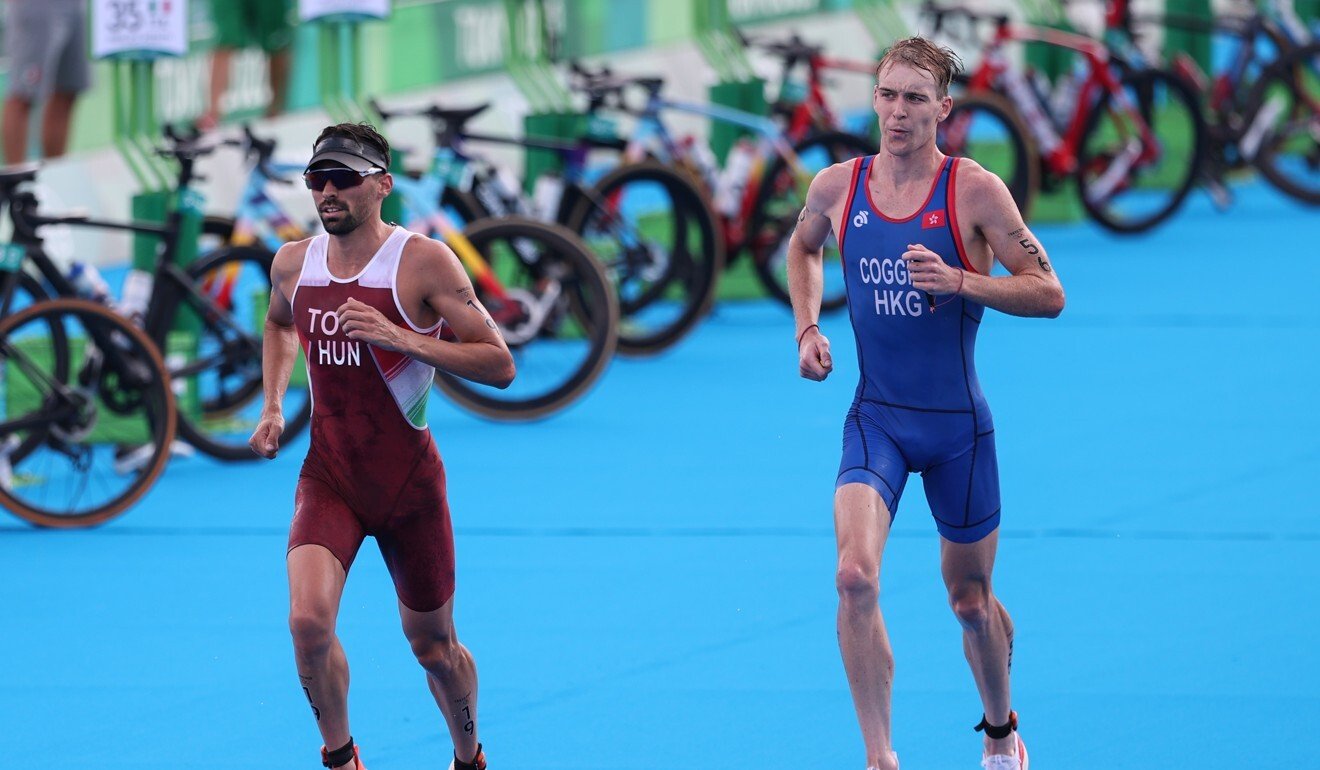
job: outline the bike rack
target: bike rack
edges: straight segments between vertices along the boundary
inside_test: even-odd
[[[381,123],[381,118],[368,106],[362,86],[362,23],[387,19],[390,11],[390,0],[378,0],[370,3],[325,2],[303,4],[300,15],[302,21],[315,24],[318,30],[318,86],[321,102],[332,120],[338,123],[363,121]],[[400,221],[402,217],[402,203],[398,196],[392,194],[382,204],[382,218],[386,221]],[[401,173],[404,165],[397,153],[392,153],[391,173]]]
[[[756,76],[743,46],[734,32],[727,0],[692,0],[693,21],[696,44],[703,57],[719,76],[719,82],[709,88],[709,98],[712,103],[760,115],[768,115],[768,107],[765,96],[765,80]],[[736,141],[748,133],[745,129],[719,121],[712,121],[709,130],[709,144],[715,156],[723,162]]]
[[[508,30],[508,44],[505,50],[505,66],[518,89],[529,102],[530,111],[523,119],[524,136],[564,140],[575,140],[586,131],[587,117],[574,110],[572,97],[555,70],[554,63],[559,57],[567,19],[552,20],[543,0],[504,0]],[[524,155],[524,189],[530,195],[537,178],[546,173],[559,170],[562,164],[558,152],[528,146]]]
[[[854,0],[854,11],[881,53],[895,40],[907,38],[914,34],[911,28],[898,12],[894,0]]]
[[[1186,28],[1169,27],[1165,30],[1162,48],[1166,61],[1172,61],[1175,53],[1186,53],[1194,59],[1202,72],[1214,72],[1212,54],[1213,36]],[[1209,29],[1214,22],[1210,0],[1165,0],[1165,13],[1172,16],[1194,18],[1203,20]]]
[[[201,203],[185,191],[176,196],[171,188],[175,175],[174,163],[156,152],[162,128],[156,110],[155,61],[163,57],[183,57],[187,52],[187,6],[151,6],[145,19],[135,19],[136,24],[124,24],[110,4],[101,0],[92,3],[93,46],[96,57],[110,63],[113,143],[141,189],[131,197],[131,217],[138,221],[163,225],[173,206],[185,211],[176,249],[176,263],[184,265],[196,258],[202,220]],[[161,239],[136,232],[133,236],[132,268],[149,275],[153,271]],[[185,327],[169,334],[163,356],[189,352],[196,344],[196,331]],[[195,412],[198,408],[196,385],[189,381],[176,399],[178,409]]]

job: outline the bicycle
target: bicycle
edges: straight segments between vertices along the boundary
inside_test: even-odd
[[[168,461],[177,423],[177,411],[166,368],[154,343],[140,330],[101,304],[79,299],[40,299],[0,319],[0,504],[24,520],[39,526],[65,528],[93,526],[123,513],[150,489]],[[22,247],[7,243],[0,258],[0,283],[7,301],[12,295],[24,256]],[[0,206],[10,200],[17,185],[35,178],[35,166],[0,169]]]
[[[239,149],[250,166],[248,178],[240,194],[233,216],[210,214],[205,216],[202,228],[203,235],[215,237],[226,246],[262,246],[273,255],[285,243],[301,240],[313,235],[312,228],[302,226],[285,212],[278,202],[266,192],[270,184],[292,186],[294,177],[302,173],[304,164],[277,161],[274,157],[276,141],[257,137],[246,123],[242,128],[242,138],[224,139],[218,144]]]
[[[421,117],[429,120],[434,136],[433,160],[426,174],[443,181],[440,204],[464,222],[509,215],[529,216],[564,226],[580,236],[605,268],[616,291],[621,317],[617,350],[630,355],[650,355],[668,348],[687,335],[706,314],[714,300],[717,280],[724,263],[723,243],[717,238],[716,224],[699,191],[680,174],[654,161],[623,164],[593,184],[586,181],[588,153],[593,146],[622,147],[621,143],[587,137],[578,143],[531,137],[517,138],[468,131],[467,123],[488,108],[489,103],[465,109],[446,109],[437,104],[413,108],[386,108],[372,100],[371,107],[386,121],[404,117]],[[507,183],[494,162],[468,151],[468,141],[535,148],[556,153],[562,162],[562,174],[546,175],[537,180],[537,194],[529,199],[516,184]]]
[[[1131,233],[1147,230],[1172,215],[1190,192],[1204,156],[1204,126],[1197,97],[1182,80],[1160,70],[1132,68],[1097,41],[1081,35],[1043,27],[1013,23],[1005,15],[981,14],[962,7],[940,7],[927,3],[923,12],[934,16],[936,33],[943,29],[946,18],[955,16],[973,23],[990,22],[994,31],[982,49],[980,63],[965,80],[968,94],[959,96],[937,139],[954,154],[966,154],[958,143],[977,134],[975,122],[1000,126],[1012,139],[1011,171],[1002,176],[1022,211],[1027,211],[1039,185],[1048,190],[1058,189],[1066,180],[1075,181],[1082,206],[1095,221],[1114,232]],[[1043,96],[1032,85],[1027,76],[1009,63],[1003,49],[1009,42],[1040,42],[1078,52],[1085,68],[1084,76],[1067,102],[1072,108],[1063,125],[1056,125]]]
[[[394,190],[402,197],[406,228],[444,241],[456,254],[472,279],[475,291],[500,330],[514,358],[518,373],[513,384],[503,390],[470,382],[437,370],[435,384],[461,406],[493,420],[534,420],[562,410],[584,395],[602,374],[618,343],[619,307],[608,276],[579,237],[566,228],[516,216],[481,219],[461,231],[439,204],[444,182],[433,175],[417,179],[401,174],[395,176]],[[442,337],[452,338],[446,327],[442,327]]]
[[[839,131],[851,132],[828,101],[825,88],[828,73],[835,72],[864,75],[873,80],[877,63],[873,61],[853,60],[826,56],[824,46],[808,43],[795,32],[782,39],[748,35],[741,29],[734,26],[733,31],[744,47],[759,50],[777,59],[780,64],[776,100],[770,104],[771,113],[781,120],[786,133],[794,142],[817,132]],[[867,138],[874,144],[878,135],[878,124],[870,119]],[[799,81],[793,77],[798,67],[805,71],[805,78]]]
[[[188,219],[200,220],[201,199],[191,188],[194,161],[216,149],[193,138],[177,138],[161,153],[178,161],[177,196],[179,203],[170,211],[164,224],[99,220],[85,215],[49,216],[41,213],[34,193],[16,188],[36,175],[23,175],[6,191],[15,244],[36,273],[20,272],[6,289],[0,314],[8,313],[17,290],[25,291],[34,299],[78,296],[78,290],[43,250],[38,228],[52,223],[124,231],[151,236],[161,242],[148,288],[138,287],[145,300],[141,324],[150,339],[164,352],[173,385],[182,392],[178,431],[181,438],[204,453],[226,461],[255,459],[246,442],[260,410],[262,390],[262,329],[270,288],[269,273],[272,255],[263,249],[250,246],[226,246],[183,267],[174,262]],[[310,421],[311,397],[306,384],[293,383],[286,393],[284,442],[299,434]]]
[[[1202,179],[1219,208],[1226,208],[1232,196],[1225,183],[1230,173],[1254,166],[1269,183],[1295,199],[1311,204],[1320,204],[1320,147],[1316,124],[1320,109],[1320,94],[1315,94],[1316,48],[1307,30],[1285,23],[1283,9],[1276,9],[1284,18],[1277,21],[1256,8],[1247,16],[1220,16],[1211,21],[1183,14],[1133,14],[1127,0],[1110,0],[1106,17],[1109,35],[1135,59],[1141,56],[1139,25],[1154,24],[1219,38],[1228,38],[1228,64],[1210,78],[1185,51],[1175,54],[1169,69],[1197,91],[1208,95],[1205,113],[1207,118],[1207,153]]]
[[[787,278],[787,244],[810,182],[817,172],[830,165],[875,152],[874,146],[862,137],[838,131],[813,133],[794,143],[773,119],[728,107],[670,100],[662,95],[663,78],[616,76],[607,68],[592,72],[575,61],[571,66],[573,89],[588,96],[588,115],[605,109],[629,115],[637,119],[623,157],[634,162],[650,157],[671,166],[687,169],[710,193],[723,230],[727,262],[744,252],[752,258],[757,278],[773,298],[790,306]],[[670,111],[701,116],[738,126],[756,136],[755,144],[744,139],[734,146],[723,170],[717,167],[705,146],[690,137],[679,140],[667,127],[661,114]],[[835,240],[827,244],[822,310],[836,311],[846,305],[846,290],[839,258]],[[638,88],[645,94],[645,103],[639,107],[628,104],[625,93]]]

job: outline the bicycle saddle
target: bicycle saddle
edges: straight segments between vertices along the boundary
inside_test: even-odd
[[[458,109],[444,108],[437,105],[432,107],[429,114],[433,117],[443,121],[452,129],[461,131],[464,124],[490,107],[492,103],[488,102],[472,107]]]
[[[34,180],[40,167],[39,163],[32,162],[0,167],[0,186],[7,187],[13,187],[23,182]]]

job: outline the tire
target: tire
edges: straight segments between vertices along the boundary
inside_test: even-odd
[[[1252,160],[1265,179],[1279,190],[1299,201],[1312,205],[1320,205],[1320,112],[1316,106],[1320,101],[1320,84],[1316,79],[1316,73],[1306,66],[1312,60],[1320,56],[1320,44],[1310,44],[1294,52],[1284,61],[1276,64],[1257,82],[1250,99],[1252,125],[1257,120],[1267,121]],[[1249,136],[1257,126],[1253,125],[1246,131]]]
[[[581,198],[565,224],[582,238],[605,269],[615,290],[620,310],[619,352],[630,355],[650,355],[665,350],[686,336],[709,310],[714,301],[718,278],[724,267],[724,246],[713,214],[698,190],[683,176],[658,163],[649,161],[616,168]],[[637,216],[619,216],[620,212],[637,212]]]
[[[9,307],[13,310],[5,312],[3,316],[8,316],[42,301],[47,301],[53,297],[41,281],[27,272],[19,271],[13,293],[10,297]],[[67,332],[63,325],[52,319],[46,331],[49,335],[53,355],[52,368],[53,375],[57,381],[66,383],[70,367],[70,358],[67,341]],[[43,437],[34,433],[21,441],[10,453],[10,462],[21,460],[41,442]]]
[[[199,299],[186,295],[178,298],[161,329],[153,330],[153,336],[166,348],[169,367],[183,393],[180,406],[179,435],[203,453],[224,461],[243,461],[259,459],[246,443],[257,423],[263,405],[262,350],[265,310],[270,294],[270,270],[273,254],[255,247],[225,247],[195,261],[187,271],[196,289],[225,311],[221,318],[205,311]],[[280,444],[286,444],[303,431],[310,420],[311,402],[305,367],[295,363],[284,403],[285,425]],[[168,344],[173,329],[175,345]]]
[[[206,214],[203,219],[201,235],[215,237],[226,243],[231,239],[235,225],[234,217],[210,214]]]
[[[787,279],[786,256],[788,242],[805,199],[810,178],[796,179],[785,158],[777,157],[760,183],[748,233],[748,247],[754,260],[757,276],[772,298],[791,307]],[[829,165],[877,152],[876,146],[867,138],[844,132],[827,132],[808,137],[798,142],[793,149],[803,163],[805,172],[812,176]],[[825,247],[823,290],[820,310],[828,312],[838,310],[846,306],[846,293],[837,243],[832,235]]]
[[[525,421],[543,418],[566,408],[584,395],[599,378],[616,349],[618,332],[618,304],[606,273],[579,238],[568,229],[519,217],[480,220],[463,231],[466,238],[488,263],[491,276],[472,276],[477,296],[498,325],[513,355],[518,374],[511,386],[503,390],[467,381],[444,372],[436,372],[435,384],[458,405],[486,418],[504,421]]]
[[[0,309],[0,317],[8,315],[34,303],[51,297],[50,293],[36,277],[26,271],[20,270],[15,273],[16,277],[12,294],[6,298],[3,294],[9,279],[0,277],[0,301],[5,303]]]
[[[233,245],[233,238],[236,221],[233,217],[211,214],[206,214],[203,219],[199,243],[199,253],[205,254],[225,246]]]
[[[1024,220],[1029,222],[1031,207],[1039,190],[1041,164],[1038,149],[1017,112],[1004,97],[993,92],[980,92],[958,97],[948,117],[938,125],[936,139],[938,148],[947,155],[970,158],[1000,178],[1008,188]]]
[[[1120,84],[1158,140],[1154,153],[1139,140],[1139,128],[1127,113],[1117,107],[1112,94],[1106,92],[1088,114],[1079,149],[1076,179],[1083,208],[1101,225],[1115,232],[1132,233],[1144,231],[1167,219],[1179,208],[1197,179],[1205,154],[1206,127],[1197,95],[1180,79],[1164,71],[1145,69],[1125,73]]]
[[[27,445],[26,452],[7,452],[3,462],[6,481],[0,484],[0,504],[26,521],[41,527],[69,528],[94,526],[120,515],[148,491],[164,468],[175,433],[177,413],[167,371],[156,347],[146,334],[102,305],[83,300],[59,299],[36,303],[0,320],[0,369],[6,381],[4,412],[0,416],[0,446]],[[69,333],[62,344],[49,334],[53,327]],[[61,348],[67,365],[60,371]]]

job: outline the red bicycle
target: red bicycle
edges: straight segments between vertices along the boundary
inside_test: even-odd
[[[1044,27],[1014,23],[1005,16],[978,13],[964,8],[927,5],[924,12],[934,17],[936,32],[945,29],[947,20],[955,18],[968,22],[970,30],[983,21],[993,24],[993,34],[983,46],[978,67],[959,81],[966,86],[937,137],[944,152],[971,157],[1001,175],[1025,216],[1038,189],[1055,190],[1070,181],[1075,184],[1085,211],[1098,223],[1115,232],[1142,232],[1175,213],[1195,182],[1205,151],[1205,126],[1196,94],[1182,80],[1163,70],[1132,67],[1099,42],[1085,36]],[[1057,124],[1046,99],[1028,74],[1010,63],[1003,49],[1010,43],[1031,41],[1066,48],[1079,53],[1080,71],[1068,81],[1073,91],[1058,101],[1073,105]]]
[[[771,106],[772,113],[783,121],[785,132],[793,141],[799,141],[814,133],[836,131],[855,132],[855,128],[848,127],[827,101],[827,79],[831,72],[874,77],[876,62],[869,60],[842,59],[824,55],[824,46],[807,42],[795,33],[783,38],[752,37],[735,27],[735,33],[743,45],[766,53],[779,60],[780,68],[777,99]],[[876,126],[872,120],[867,135],[875,140]],[[803,76],[796,75],[799,69],[803,70]]]

